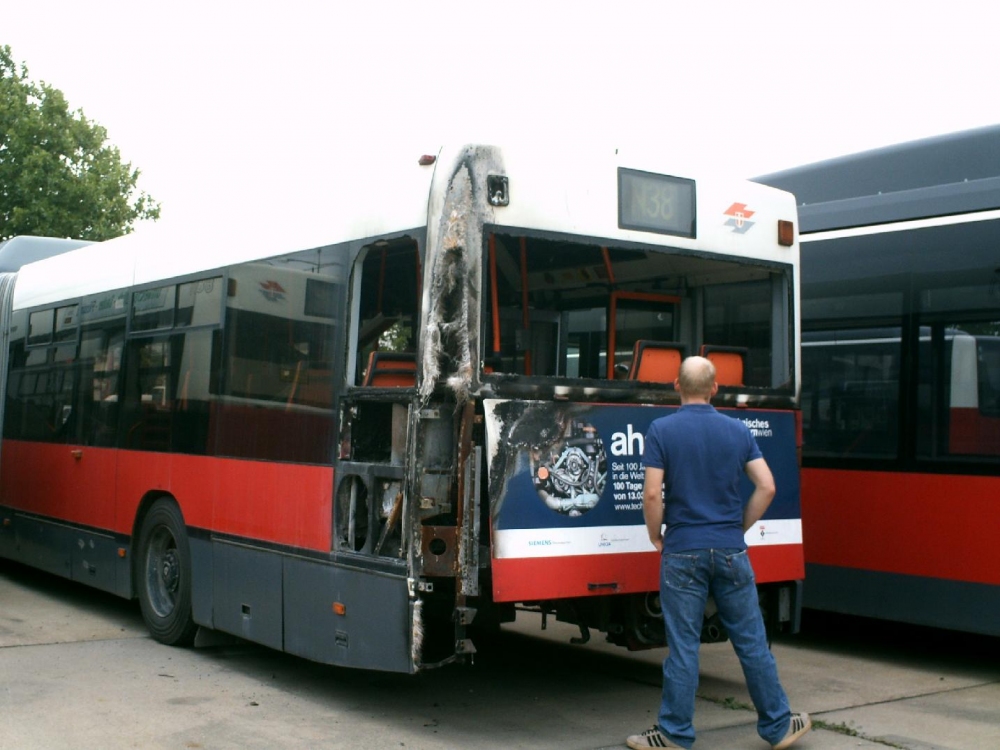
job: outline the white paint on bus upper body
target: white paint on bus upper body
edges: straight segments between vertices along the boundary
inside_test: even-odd
[[[645,153],[633,159],[615,149],[563,152],[546,147],[510,146],[499,150],[510,187],[510,206],[492,209],[491,224],[552,231],[571,235],[724,254],[795,265],[795,287],[798,291],[798,244],[785,248],[777,244],[777,220],[797,220],[792,194],[740,179],[710,177],[703,172],[679,174],[674,161],[650,161]],[[225,267],[236,264],[358,239],[386,236],[426,226],[429,206],[440,206],[450,175],[468,147],[441,149],[434,167],[419,166],[416,153],[410,162],[363,176],[355,191],[336,190],[335,195],[351,197],[330,203],[328,216],[321,222],[294,216],[220,217],[210,233],[189,234],[172,227],[148,227],[134,234],[93,245],[22,267],[14,297],[15,310]],[[696,179],[697,238],[689,238],[618,228],[618,173],[620,167]],[[724,213],[737,200],[754,210],[756,226],[746,233],[733,232]]]

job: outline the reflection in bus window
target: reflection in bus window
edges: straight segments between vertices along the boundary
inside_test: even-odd
[[[942,458],[950,456],[1000,456],[1000,321],[965,321],[951,325],[945,323],[921,327],[920,344],[918,351],[919,362],[917,444],[918,455],[926,458]]]
[[[747,385],[771,385],[772,317],[772,289],[769,281],[753,281],[749,282],[707,286],[705,293],[705,321],[704,342],[712,345],[732,347],[742,347],[746,349],[743,378]]]
[[[898,449],[900,328],[850,329],[804,333],[802,347],[803,390],[802,397],[802,421],[807,438],[803,447],[804,454],[816,456],[895,457]]]
[[[178,285],[178,294],[175,326],[204,325],[217,325],[220,321],[222,296],[222,277],[216,277]]]
[[[209,451],[211,390],[217,379],[213,373],[213,364],[218,361],[219,334],[217,328],[220,316],[223,284],[221,275],[177,285],[168,285],[136,292],[132,295],[131,334],[159,331],[155,337],[135,336],[128,341],[125,352],[125,383],[123,389],[120,442],[123,447],[139,450],[204,454]]]
[[[231,268],[226,297],[224,381],[214,388],[221,396],[213,404],[211,453],[227,456],[316,463],[331,462],[333,382],[336,285],[332,274],[342,267],[316,251]]]
[[[30,316],[28,343],[36,346],[25,347],[25,316],[19,313],[11,327],[9,376],[7,390],[4,436],[8,438],[60,443],[75,442],[78,427],[76,414],[73,408],[76,377],[72,360],[75,348],[75,314],[63,307],[63,318],[72,317],[73,322],[61,330],[69,330],[74,340],[67,343],[69,336],[63,333],[59,345],[53,342],[52,328],[57,315],[54,309],[33,312]]]
[[[51,309],[32,312],[29,318],[29,329],[27,343],[29,346],[48,343],[52,340],[54,315],[55,311]]]
[[[108,321],[83,330],[81,339],[79,359],[80,389],[78,401],[82,426],[82,444],[108,447],[116,444],[119,397],[119,383],[125,335],[124,319],[120,318],[118,322]]]
[[[153,338],[133,339],[128,343],[124,405],[124,446],[132,449],[200,454],[206,453],[209,416],[209,388],[211,356],[215,336],[209,328]]]
[[[143,331],[170,328],[173,324],[174,318],[176,285],[169,285],[162,287],[135,292],[132,297],[132,314],[131,331]]]
[[[57,344],[54,354],[55,362],[68,362],[73,360],[76,354],[79,305],[72,305],[56,309],[54,340]]]
[[[168,401],[166,394],[171,382],[176,379],[176,373],[171,371],[176,360],[171,351],[170,338],[164,337],[156,339],[133,339],[128,346],[126,363],[127,380],[125,388],[124,407],[126,430],[124,447],[141,450],[162,451],[171,451],[171,415],[173,400]]]

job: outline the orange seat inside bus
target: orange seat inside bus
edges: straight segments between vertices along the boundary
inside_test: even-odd
[[[743,386],[745,365],[748,351],[745,347],[734,347],[710,345],[706,344],[701,347],[701,355],[711,361],[716,369],[716,382],[721,386]]]
[[[415,354],[407,352],[394,352],[372,351],[369,356],[363,385],[381,387],[415,387],[416,369]]]
[[[678,376],[681,363],[684,357],[684,346],[678,343],[644,340],[636,340],[633,350],[633,356],[629,379],[642,381],[672,384]]]

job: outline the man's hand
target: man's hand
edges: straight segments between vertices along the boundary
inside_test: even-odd
[[[746,474],[754,486],[754,490],[744,510],[743,517],[743,529],[744,533],[760,519],[769,506],[776,493],[774,478],[764,458],[758,458],[747,463],[745,467]]]
[[[643,514],[650,541],[658,552],[662,552],[663,542],[662,535],[663,513],[663,469],[646,467],[645,471],[643,497]]]

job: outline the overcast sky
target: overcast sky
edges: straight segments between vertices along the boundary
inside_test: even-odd
[[[412,160],[448,141],[533,141],[671,151],[739,176],[752,176],[882,145],[1000,122],[997,39],[1000,8],[995,2],[766,2],[516,2],[301,2],[86,0],[7,2],[0,16],[0,41],[28,66],[30,77],[63,90],[71,106],[107,128],[110,140],[142,174],[139,185],[162,203],[162,223],[196,227],[223,220],[320,221],[323,210],[351,185],[358,168],[388,157]]]

